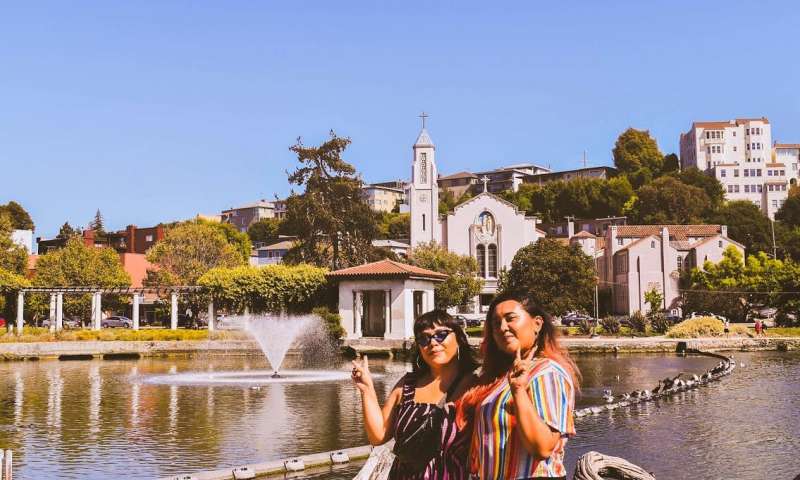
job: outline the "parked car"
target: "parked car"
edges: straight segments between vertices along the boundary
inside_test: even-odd
[[[463,329],[467,329],[468,323],[467,318],[462,315],[454,315],[453,318],[456,323]]]
[[[569,327],[578,325],[585,320],[594,323],[596,320],[590,316],[579,312],[569,312],[561,318],[561,325]]]
[[[126,317],[122,316],[111,316],[101,321],[101,327],[104,328],[122,327],[123,328],[132,328],[133,324],[132,320]]]
[[[63,327],[67,329],[76,329],[81,328],[81,322],[79,318],[75,317],[65,317],[62,321]],[[44,328],[50,328],[50,319],[48,318],[43,320],[41,326]]]

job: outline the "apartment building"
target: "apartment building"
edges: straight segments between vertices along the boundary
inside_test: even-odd
[[[775,143],[773,147],[774,154],[773,159],[776,163],[785,165],[787,175],[789,179],[789,183],[793,185],[796,184],[800,175],[800,171],[798,171],[798,166],[800,163],[800,144],[796,143],[795,144]]]
[[[774,160],[772,154],[771,125],[766,117],[751,119],[742,118],[726,121],[694,122],[688,132],[680,135],[680,159],[682,168],[695,167],[715,177],[723,186],[727,200],[745,200],[753,202],[770,218],[774,218],[774,214],[782,205],[788,195],[788,179],[786,165]]]
[[[374,184],[366,185],[362,188],[362,194],[365,202],[375,211],[388,212],[392,211],[398,206],[406,201],[406,194],[404,190],[400,188],[396,188]]]
[[[221,216],[222,222],[232,224],[241,232],[246,232],[251,224],[265,218],[275,218],[275,208],[274,204],[263,199],[259,201],[222,211]]]

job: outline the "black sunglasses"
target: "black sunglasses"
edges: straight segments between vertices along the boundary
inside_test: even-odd
[[[429,345],[432,340],[436,340],[437,343],[441,344],[448,337],[450,333],[453,333],[453,330],[447,329],[442,329],[436,331],[432,334],[421,333],[416,336],[416,343],[421,347],[425,347]]]

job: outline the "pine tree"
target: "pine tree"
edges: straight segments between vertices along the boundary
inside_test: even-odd
[[[101,234],[105,233],[104,227],[104,223],[102,215],[99,209],[98,209],[95,214],[94,218],[89,224],[90,229],[94,230],[96,234]]]

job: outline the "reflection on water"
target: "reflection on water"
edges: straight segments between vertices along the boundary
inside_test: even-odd
[[[48,479],[152,478],[365,444],[358,393],[348,381],[302,384],[273,384],[262,387],[158,385],[143,381],[150,376],[191,372],[223,372],[267,369],[266,361],[257,357],[212,357],[189,359],[145,359],[137,361],[25,362],[0,364],[0,445],[15,452],[17,479]],[[580,454],[590,449],[621,456],[656,473],[657,478],[775,478],[796,476],[788,461],[800,448],[799,398],[800,358],[798,354],[760,353],[738,355],[747,365],[719,383],[663,400],[577,420],[578,436],[567,445],[569,469]],[[683,372],[701,372],[717,361],[705,357],[643,356],[582,356],[577,359],[584,376],[580,405],[600,403],[603,388],[610,388],[615,394],[654,386],[657,379]],[[372,368],[383,375],[375,380],[379,396],[385,397],[406,368],[405,363],[370,361]],[[352,478],[353,467],[314,478]],[[349,366],[344,362],[336,367],[346,371]]]

